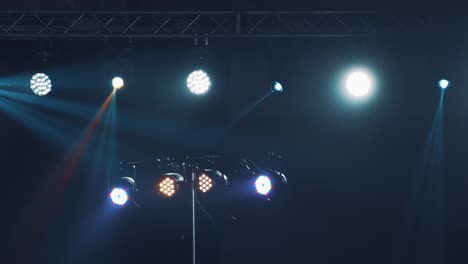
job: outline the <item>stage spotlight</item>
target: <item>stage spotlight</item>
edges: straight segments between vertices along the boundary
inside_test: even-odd
[[[167,173],[163,175],[162,175],[157,182],[157,186],[156,187],[158,191],[162,196],[167,197],[171,197],[175,195],[179,188],[179,183],[183,181],[185,179],[180,174],[174,173]]]
[[[128,196],[129,197],[127,193],[124,189],[115,187],[112,191],[111,190],[110,197],[111,199],[114,204],[122,206],[126,204],[128,200]]]
[[[228,184],[228,180],[227,176],[218,170],[212,169],[204,169],[201,175],[198,176],[197,181],[197,188],[200,192],[205,193],[210,192],[212,191],[214,187],[220,187],[227,186]],[[221,187],[220,190],[224,190]]]
[[[159,185],[159,191],[164,195],[169,197],[173,195],[174,195],[175,191],[176,185],[174,180],[168,177],[167,176]]]
[[[255,186],[257,193],[264,195],[265,195],[269,194],[272,188],[272,183],[269,177],[267,176],[262,175],[258,176],[255,182]]]
[[[438,84],[439,84],[440,89],[445,90],[450,86],[450,82],[449,81],[445,79],[441,79]]]
[[[114,77],[112,80],[112,84],[113,88],[118,90],[119,89],[123,88],[124,86],[124,80],[120,77]]]
[[[109,194],[109,196],[113,204],[121,206],[122,206],[126,205],[131,199],[136,205],[135,195],[137,191],[138,193],[138,189],[135,182],[133,178],[127,177],[122,177],[117,180],[114,184],[112,190]]]
[[[283,91],[283,87],[281,83],[276,81],[272,84],[271,90],[273,93],[278,94],[282,93]]]
[[[200,191],[205,193],[209,191],[213,188],[214,183],[213,179],[205,174],[202,174],[198,179],[198,183],[199,189]]]
[[[43,73],[37,73],[32,76],[32,77],[30,81],[30,87],[31,89],[36,95],[41,96],[47,95],[51,90],[52,86],[51,81],[49,77]]]
[[[345,86],[346,90],[348,94],[357,99],[362,99],[368,97],[372,93],[373,87],[373,80],[371,76],[367,71],[363,70],[354,70],[346,77]]]
[[[202,70],[196,70],[189,74],[187,78],[187,86],[190,91],[194,94],[200,95],[206,93],[209,89],[211,85],[210,79],[208,75]]]
[[[287,184],[287,179],[285,175],[281,172],[274,169],[268,165],[272,159],[270,156],[267,160],[260,161],[263,163],[263,166],[267,165],[267,167],[261,167],[252,161],[247,159],[241,159],[240,163],[239,172],[244,175],[248,178],[248,190],[255,190],[255,194],[260,194],[269,198],[273,195],[273,185],[275,194],[282,192],[283,187]]]

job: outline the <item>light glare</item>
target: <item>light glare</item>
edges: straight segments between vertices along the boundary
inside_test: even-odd
[[[282,93],[283,91],[283,87],[281,83],[276,81],[273,84],[272,91],[275,93]]]
[[[110,194],[110,197],[112,201],[114,204],[122,206],[125,205],[128,200],[128,195],[126,191],[124,189],[120,188],[114,188]]]
[[[449,81],[445,79],[441,79],[438,84],[439,84],[439,87],[443,90],[447,89],[450,85],[450,82]]]
[[[363,70],[354,70],[348,75],[346,79],[345,86],[346,90],[352,97],[360,99],[369,96],[372,91],[373,87],[373,81],[369,73]]]
[[[255,186],[257,193],[264,195],[266,195],[271,191],[272,187],[271,181],[269,177],[262,175],[258,177],[255,182]]]
[[[210,79],[206,72],[202,70],[196,70],[189,74],[187,78],[187,86],[190,91],[194,94],[200,95],[206,93],[209,89],[211,85]]]
[[[124,80],[120,77],[114,77],[112,80],[112,85],[114,89],[120,89],[124,87]]]

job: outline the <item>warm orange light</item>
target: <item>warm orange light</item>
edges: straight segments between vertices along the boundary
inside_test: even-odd
[[[205,193],[209,191],[214,186],[211,184],[212,180],[209,176],[208,176],[204,174],[202,174],[198,179],[199,190]]]
[[[175,181],[171,178],[170,177],[166,177],[158,184],[160,193],[165,196],[170,197],[175,194],[176,185]]]

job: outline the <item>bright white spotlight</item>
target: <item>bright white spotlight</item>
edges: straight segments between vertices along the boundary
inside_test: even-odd
[[[37,73],[32,76],[32,77],[30,81],[30,87],[31,89],[36,95],[41,96],[47,95],[51,90],[52,86],[51,81],[49,77],[43,73]]]
[[[193,93],[198,95],[206,93],[209,89],[211,85],[210,79],[208,75],[202,70],[196,70],[189,74],[187,78],[187,86],[189,90]]]
[[[445,79],[441,79],[438,84],[439,84],[440,89],[444,90],[448,88],[450,86],[450,82],[449,81]]]
[[[272,88],[272,92],[278,94],[283,92],[283,87],[281,83],[276,81],[273,84]]]
[[[255,186],[256,190],[259,194],[266,195],[270,192],[272,188],[272,184],[270,178],[266,176],[262,175],[258,177],[255,182]]]
[[[124,80],[120,77],[114,77],[112,80],[112,85],[114,89],[120,89],[124,87]]]
[[[128,200],[128,195],[126,191],[124,189],[120,188],[115,188],[111,191],[110,196],[110,197],[112,201],[114,204],[122,206],[125,205]]]
[[[355,98],[360,99],[366,98],[372,93],[373,87],[373,82],[372,78],[370,74],[364,70],[353,70],[347,77],[345,83],[345,87],[348,94]]]

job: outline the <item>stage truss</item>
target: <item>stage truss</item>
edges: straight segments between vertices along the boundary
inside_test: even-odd
[[[280,12],[233,12],[229,11],[213,12],[117,12],[95,11],[0,11],[0,38],[21,38],[25,39],[38,38],[169,38],[177,39],[184,38],[256,38],[333,37],[372,36],[383,36],[457,34],[465,31],[468,18],[462,15],[448,15],[443,12],[439,14],[343,11]]]

